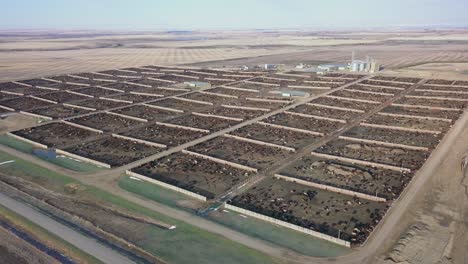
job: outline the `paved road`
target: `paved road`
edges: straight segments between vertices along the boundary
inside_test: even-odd
[[[135,263],[124,256],[88,237],[54,220],[42,213],[32,208],[1,193],[0,194],[0,204],[33,222],[41,227],[58,236],[85,252],[95,257],[105,263],[128,264]]]

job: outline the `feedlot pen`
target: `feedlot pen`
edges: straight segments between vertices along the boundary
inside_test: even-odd
[[[12,136],[33,143],[42,148],[53,148],[77,158],[125,171],[129,174],[205,201],[207,209],[214,203],[225,203],[228,208],[346,246],[363,244],[462,113],[468,105],[468,84],[455,81],[332,73],[325,76],[300,72],[250,72],[152,66],[94,72],[0,83],[0,112],[19,112],[48,120],[37,126],[8,133]],[[280,95],[283,89],[305,92],[305,97],[285,98]],[[193,90],[182,83],[192,81],[208,82],[212,86]]]

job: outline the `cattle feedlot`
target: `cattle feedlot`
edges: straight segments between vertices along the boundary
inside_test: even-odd
[[[2,112],[19,112],[44,120],[39,125],[9,132],[9,136],[32,143],[41,148],[48,148],[103,167],[126,170],[127,174],[147,182],[180,191],[201,201],[208,207],[213,203],[348,247],[361,246],[371,236],[390,208],[394,206],[425,162],[467,107],[468,99],[455,93],[468,91],[468,86],[456,85],[450,80],[442,81],[414,78],[391,81],[379,77],[351,74],[320,75],[269,71],[238,72],[206,69],[148,66],[92,73],[82,73],[0,83],[0,108]],[[282,87],[320,87],[313,93],[301,98],[284,98],[276,92]],[[212,82],[212,86],[199,89],[181,88],[180,83],[194,81]],[[278,78],[290,75],[295,79]]]

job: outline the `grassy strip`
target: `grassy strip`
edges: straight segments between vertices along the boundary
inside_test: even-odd
[[[209,219],[230,228],[246,234],[269,242],[282,247],[287,248],[302,254],[315,257],[335,257],[347,254],[351,252],[351,249],[340,246],[287,228],[271,224],[261,220],[250,217],[242,216],[239,213],[230,211],[213,212],[209,217]]]
[[[93,172],[105,169],[106,168],[101,168],[89,163],[74,160],[68,157],[47,158],[40,156],[36,156],[44,160],[54,164],[74,171],[81,172]],[[0,144],[4,145],[25,153],[32,154],[35,147],[31,144],[14,138],[6,135],[0,135]]]
[[[144,231],[148,238],[139,245],[144,249],[153,254],[171,263],[224,263],[228,264],[243,263],[279,263],[279,261],[264,254],[241,244],[193,226],[184,222],[171,218],[158,212],[153,211],[103,190],[90,186],[86,186],[86,190],[82,194],[88,199],[99,200],[164,222],[173,224],[178,227],[174,230],[167,230],[155,227],[149,227]],[[49,189],[63,192],[65,184],[76,182],[75,180],[65,176],[46,169],[29,162],[19,159],[0,151],[0,161],[15,159],[14,163],[2,165],[2,172],[21,177],[36,182]]]
[[[201,205],[202,201],[198,201],[186,195],[149,183],[144,181],[140,181],[134,180],[127,176],[125,176],[120,179],[118,183],[119,187],[125,190],[136,194],[143,197],[169,206],[174,208],[183,210],[194,213],[195,209],[184,207],[181,203],[187,201]]]
[[[119,197],[115,196],[96,188],[91,187],[87,191],[102,200],[116,204],[127,209],[167,223],[175,224],[178,228],[169,231],[158,228],[149,227],[146,231],[149,237],[142,247],[149,252],[153,253],[165,260],[171,263],[221,263],[225,264],[246,263],[277,263],[279,262],[261,253],[235,242],[229,240],[204,230],[199,229],[184,222],[176,220],[154,211],[152,211]]]
[[[317,257],[335,257],[349,253],[351,250],[308,235],[293,230],[278,226],[250,217],[246,218],[235,212],[213,212],[208,219],[253,237],[261,239],[277,245],[283,247],[293,250],[302,254]],[[126,176],[120,179],[118,187],[151,200],[176,208],[181,208],[185,210],[191,210],[181,206],[178,202],[191,199],[188,196],[163,188],[153,184],[149,184],[143,181],[135,181]]]
[[[97,264],[102,262],[71,244],[30,221],[27,219],[0,205],[0,216],[10,222],[19,227],[21,230],[33,235],[35,237],[39,239],[39,241],[45,241],[46,244],[51,246],[67,256],[68,256],[75,260],[78,260],[84,263],[93,263]]]

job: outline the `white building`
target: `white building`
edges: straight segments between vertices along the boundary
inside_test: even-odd
[[[350,71],[355,72],[364,72],[366,70],[367,64],[365,61],[357,60],[353,60],[350,67]]]

